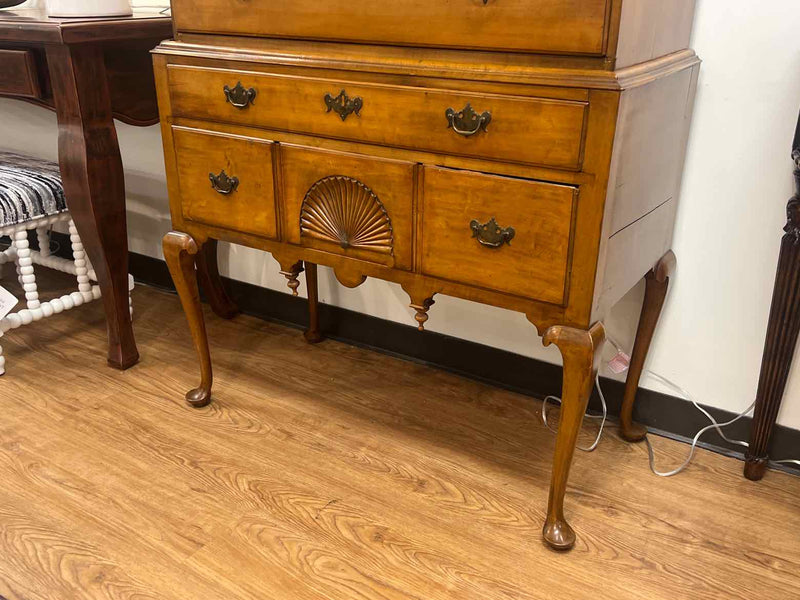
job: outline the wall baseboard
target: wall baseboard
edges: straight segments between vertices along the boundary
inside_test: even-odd
[[[561,367],[495,348],[431,331],[419,332],[414,326],[401,324],[326,304],[320,304],[321,327],[326,337],[424,364],[540,399],[548,395],[559,395],[561,390]],[[642,388],[638,392],[634,418],[656,434],[688,443],[701,428],[710,423],[690,402],[681,398]],[[306,300],[288,294],[226,278],[222,278],[231,296],[245,314],[299,328],[305,327],[307,320]],[[165,263],[161,260],[135,253],[130,253],[130,270],[137,282],[174,293],[174,287]],[[779,425],[774,431],[770,456],[777,458],[800,457],[800,431]],[[706,433],[697,446],[743,460],[742,446],[728,443],[713,430]],[[624,390],[624,383],[608,378],[600,378],[610,416],[618,417]],[[752,419],[747,417],[726,428],[726,435],[733,439],[749,440]],[[735,413],[703,405],[720,423],[733,419]],[[770,463],[771,468],[800,474],[800,467]],[[595,388],[589,404],[591,410],[599,413],[601,405]],[[64,236],[60,247],[69,249],[68,236]]]

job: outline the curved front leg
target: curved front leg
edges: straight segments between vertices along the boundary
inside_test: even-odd
[[[184,310],[196,350],[200,361],[201,375],[200,386],[188,392],[185,397],[187,402],[194,407],[206,406],[211,400],[212,370],[207,335],[200,302],[196,271],[196,261],[200,248],[192,237],[184,233],[172,231],[166,234],[163,240],[164,255]]]
[[[119,369],[127,369],[138,362],[139,355],[134,339],[129,302],[128,274],[129,270],[124,173],[113,116],[103,44],[50,44],[46,46],[46,58],[59,127],[58,146],[62,180],[71,215],[96,275],[106,316],[108,340],[108,364]]]
[[[670,249],[659,261],[656,265],[645,277],[646,285],[645,294],[630,363],[620,414],[620,434],[626,441],[635,442],[643,440],[647,432],[645,427],[633,421],[633,410],[640,379],[653,336],[660,316],[668,288],[670,275],[674,272],[676,264],[676,257]]]
[[[559,326],[550,327],[542,338],[545,347],[553,343],[559,348],[563,359],[563,375],[562,402],[558,432],[555,449],[546,521],[543,530],[544,539],[553,549],[566,550],[573,546],[576,538],[575,533],[564,517],[563,504],[569,472],[578,436],[599,365],[600,354],[605,338],[605,331],[602,323],[597,323],[588,330]]]

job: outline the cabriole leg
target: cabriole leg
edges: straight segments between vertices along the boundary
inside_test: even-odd
[[[307,342],[312,343],[318,343],[324,339],[319,326],[319,315],[317,265],[309,262],[304,262],[304,267],[306,275],[306,282],[308,299],[309,319],[309,324],[308,329],[304,332],[304,336]]]
[[[186,400],[191,406],[200,407],[207,405],[211,400],[212,370],[207,335],[199,295],[196,272],[196,259],[200,249],[192,237],[182,232],[169,232],[163,239],[164,255],[184,310],[196,350],[200,361],[201,375],[200,386],[186,393]]]
[[[669,285],[669,278],[674,270],[676,263],[676,259],[673,251],[668,251],[645,277],[646,285],[645,295],[631,358],[620,415],[620,433],[623,439],[632,442],[640,441],[646,436],[646,428],[632,421],[634,405],[640,379],[656,326],[659,319]]]
[[[553,467],[546,520],[543,529],[543,538],[555,550],[566,550],[574,546],[576,535],[564,516],[563,504],[569,472],[583,418],[597,373],[601,350],[606,337],[602,323],[596,323],[589,331],[569,327],[555,326],[548,329],[543,338],[544,346],[555,344],[560,350],[563,360],[563,378],[561,411],[554,455]]]
[[[197,256],[197,271],[200,284],[208,299],[210,305],[215,314],[221,318],[230,319],[236,316],[240,312],[238,307],[229,296],[223,285],[218,266],[217,240],[211,239],[204,243]]]

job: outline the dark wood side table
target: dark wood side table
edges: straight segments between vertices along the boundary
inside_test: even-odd
[[[781,245],[758,386],[750,444],[745,459],[744,476],[752,480],[760,480],[766,471],[769,445],[783,396],[800,329],[800,122],[799,118],[794,138],[792,156],[794,163],[795,194],[787,203],[787,220]]]
[[[162,40],[172,36],[171,19],[152,10],[121,18],[73,19],[48,18],[43,9],[0,10],[0,96],[19,98],[56,110],[59,127],[59,162],[68,203],[76,225],[98,277],[107,318],[109,343],[108,363],[116,368],[125,369],[136,363],[139,357],[132,330],[128,297],[128,253],[126,223],[124,174],[113,117],[139,127],[159,122],[150,50]]]

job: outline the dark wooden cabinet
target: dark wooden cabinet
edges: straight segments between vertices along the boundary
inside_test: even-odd
[[[553,548],[571,548],[576,536],[563,515],[563,500],[575,442],[595,375],[604,338],[602,321],[608,309],[647,273],[658,283],[658,293],[649,294],[628,384],[623,435],[639,440],[644,432],[630,420],[636,388],[674,260],[670,246],[699,62],[688,44],[694,8],[692,0],[465,0],[458,2],[403,0],[382,5],[379,11],[358,3],[255,0],[238,9],[221,0],[173,0],[175,39],[159,45],[154,56],[174,230],[164,238],[165,254],[183,302],[201,361],[202,384],[186,395],[191,404],[204,405],[211,400],[212,370],[198,296],[195,267],[200,271],[217,314],[233,313],[214,272],[212,249],[215,239],[243,244],[273,253],[294,292],[305,268],[311,308],[308,340],[322,339],[316,323],[316,264],[332,267],[340,283],[354,288],[370,276],[398,283],[407,292],[420,330],[432,315],[435,295],[445,294],[523,312],[548,343],[557,344],[564,359],[563,401],[544,538]]]

